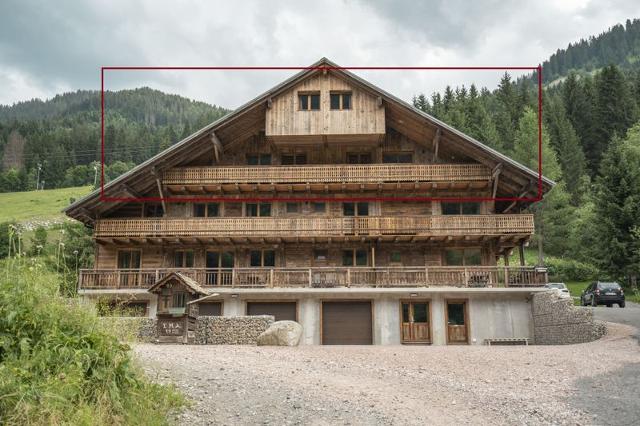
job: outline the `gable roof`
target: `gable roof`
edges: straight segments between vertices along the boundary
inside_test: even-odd
[[[379,97],[385,102],[395,105],[406,113],[411,114],[431,125],[439,128],[475,149],[491,157],[496,164],[502,164],[522,174],[531,182],[538,182],[538,172],[534,171],[503,154],[426,113],[416,108],[407,102],[391,94],[325,58],[321,59],[253,99],[240,106],[235,110],[201,129],[147,160],[103,186],[105,196],[115,197],[122,189],[122,185],[136,177],[147,176],[147,189],[156,183],[152,178],[149,184],[149,175],[153,176],[163,161],[174,155],[194,147],[209,135],[241,118],[250,111],[261,105],[265,106],[267,101],[313,74],[323,69],[339,74]],[[86,209],[97,208],[100,202],[100,190],[98,189],[71,204],[63,210],[66,214],[79,220],[93,221],[86,213]],[[556,183],[542,175],[543,192],[547,191]],[[531,193],[536,195],[538,190],[530,185],[523,188],[525,194]],[[170,167],[168,160],[165,166]]]
[[[201,295],[207,295],[210,293],[200,286],[196,281],[189,277],[179,272],[172,272],[158,281],[152,286],[148,290],[148,292],[154,293],[168,282],[175,279],[182,283],[186,287],[194,293]]]

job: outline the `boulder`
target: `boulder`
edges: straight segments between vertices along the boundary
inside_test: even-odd
[[[301,325],[294,321],[278,321],[271,324],[268,329],[259,335],[257,341],[257,345],[262,346],[296,346],[299,344],[302,334],[303,329]]]

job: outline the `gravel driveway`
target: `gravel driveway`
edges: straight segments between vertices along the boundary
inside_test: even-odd
[[[611,324],[608,336],[596,342],[567,346],[492,347],[480,346],[303,346],[294,348],[235,346],[138,345],[133,349],[149,375],[160,383],[176,383],[193,401],[193,406],[177,417],[178,424],[307,424],[318,425],[341,424],[618,424],[633,424],[640,416],[640,356],[637,342],[632,337],[633,327]]]

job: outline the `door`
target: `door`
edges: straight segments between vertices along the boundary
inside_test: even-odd
[[[468,329],[466,307],[466,301],[447,301],[447,309],[446,313],[447,327],[447,340],[448,344],[464,344],[468,343]]]
[[[275,317],[275,321],[280,321],[284,320],[297,321],[297,302],[247,302],[247,315],[272,315]]]
[[[344,301],[342,302],[322,302],[322,315],[321,328],[322,344],[327,345],[372,345],[372,306],[370,301]]]
[[[401,302],[402,312],[402,343],[430,343],[429,316],[429,303],[425,301],[420,302]]]
[[[118,269],[124,270],[119,273],[119,283],[121,287],[136,287],[138,283],[138,277],[139,271],[134,271],[140,269],[141,263],[140,250],[120,250],[117,254],[117,259]]]
[[[234,253],[230,252],[206,251],[206,284],[213,286],[230,286],[232,283],[232,275],[234,264]]]

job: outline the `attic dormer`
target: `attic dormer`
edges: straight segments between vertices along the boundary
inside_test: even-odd
[[[266,115],[266,137],[278,144],[309,142],[335,143],[348,141],[367,142],[377,142],[385,133],[385,108],[380,98],[346,81],[330,71],[318,70],[315,74],[270,100]]]

